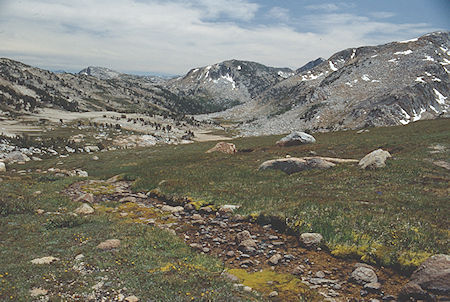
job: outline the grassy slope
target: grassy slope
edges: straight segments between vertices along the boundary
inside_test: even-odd
[[[242,205],[241,212],[247,214],[255,212],[286,217],[291,227],[301,232],[310,231],[321,232],[336,255],[361,257],[367,261],[376,261],[385,265],[401,264],[404,268],[413,267],[430,253],[448,252],[448,228],[450,215],[448,198],[450,177],[447,170],[433,165],[429,160],[448,159],[448,151],[430,155],[429,145],[440,144],[449,148],[450,134],[450,123],[448,119],[416,122],[407,126],[370,129],[369,133],[357,134],[353,131],[316,134],[317,144],[284,148],[274,146],[275,141],[281,136],[274,136],[237,139],[233,141],[239,149],[254,150],[232,156],[221,154],[204,154],[214,143],[210,142],[179,146],[165,146],[100,154],[100,161],[95,162],[86,157],[72,157],[64,160],[65,165],[86,168],[92,176],[103,178],[122,172],[137,180],[135,190],[148,190],[158,187],[165,193],[191,197],[219,204],[231,203]],[[257,168],[263,161],[284,156],[307,156],[314,150],[318,155],[360,159],[369,152],[380,147],[391,152],[394,159],[389,159],[386,168],[374,171],[362,171],[355,165],[340,165],[327,171],[307,171],[290,176],[278,171],[257,172]]]
[[[36,286],[49,291],[50,301],[86,301],[87,295],[93,291],[92,286],[103,280],[103,290],[111,293],[109,300],[117,298],[120,289],[125,296],[136,295],[143,301],[151,299],[157,301],[197,301],[201,300],[228,301],[232,300],[255,301],[255,297],[238,292],[219,276],[224,267],[220,262],[211,257],[198,254],[185,245],[183,241],[165,231],[148,226],[123,223],[106,214],[97,214],[84,218],[75,218],[65,213],[72,211],[79,205],[58,192],[77,179],[73,178],[59,179],[49,176],[30,175],[25,177],[5,177],[0,184],[0,273],[0,301],[31,301],[29,290]],[[102,241],[116,237],[121,240],[121,247],[113,252],[101,252],[95,246]],[[32,259],[53,255],[61,260],[49,265],[36,265],[29,263]],[[76,263],[74,257],[83,253],[85,266],[90,273],[83,275],[72,268]],[[38,208],[51,212],[59,211],[62,215],[47,214],[39,216],[33,212]],[[42,191],[41,195],[32,195],[37,190]]]

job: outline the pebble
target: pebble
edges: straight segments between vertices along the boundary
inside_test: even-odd
[[[278,292],[276,291],[272,291],[269,295],[270,298],[273,298],[278,296]]]
[[[246,292],[252,292],[253,289],[252,288],[248,286],[244,286],[243,290]]]

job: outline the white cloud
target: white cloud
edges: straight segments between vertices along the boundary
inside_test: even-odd
[[[274,7],[270,9],[267,15],[270,17],[277,19],[284,20],[289,20],[290,18],[289,14],[289,10],[285,8],[279,7]]]
[[[148,1],[124,0],[59,0],[23,0],[7,2],[0,12],[0,54],[32,65],[55,69],[81,69],[88,65],[106,66],[121,71],[148,71],[181,74],[194,67],[206,65],[234,58],[255,61],[268,65],[297,68],[310,60],[320,56],[327,57],[345,48],[405,39],[434,30],[425,24],[395,24],[387,22],[376,22],[369,18],[348,14],[326,14],[303,16],[300,24],[282,25],[263,25],[246,22],[256,17],[259,7],[251,2],[243,0],[196,0]],[[300,30],[305,25],[314,28],[314,32]],[[227,22],[216,22],[212,19],[226,17]],[[279,16],[286,11],[278,10]],[[241,21],[234,23],[230,19]]]
[[[206,13],[205,17],[210,18],[215,18],[225,16],[232,19],[243,20],[248,21],[254,18],[255,15],[259,8],[259,5],[255,3],[251,3],[244,0],[198,0],[193,3],[198,3],[201,7],[206,8]]]
[[[374,12],[370,13],[370,17],[371,16],[375,18],[381,19],[385,19],[390,18],[396,16],[396,14],[392,12],[382,11],[377,11],[379,12]]]
[[[306,9],[313,10],[319,10],[327,12],[330,12],[339,10],[339,6],[333,3],[325,3],[323,4],[309,5],[305,7]]]

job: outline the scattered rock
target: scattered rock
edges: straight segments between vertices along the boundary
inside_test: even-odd
[[[359,267],[358,267],[352,272],[351,277],[354,281],[360,284],[373,283],[378,282],[378,279],[376,274],[374,270],[370,268],[361,266]]]
[[[233,251],[228,251],[226,254],[226,256],[230,258],[235,256],[235,252]]]
[[[34,288],[30,290],[30,295],[33,297],[41,296],[42,295],[46,295],[48,292],[49,291],[41,288]]]
[[[319,246],[321,243],[323,239],[323,237],[321,234],[317,233],[304,233],[300,235],[300,241],[307,247]]]
[[[60,259],[52,256],[48,256],[46,257],[38,258],[31,260],[31,263],[36,264],[40,264],[38,265],[45,264],[50,264],[54,262],[59,260]]]
[[[73,211],[77,214],[84,215],[93,214],[94,212],[94,210],[89,204],[85,203]]]
[[[252,260],[248,259],[247,260],[243,260],[240,264],[241,267],[246,267],[253,266],[254,264],[254,262]]]
[[[270,169],[280,170],[288,174],[291,174],[303,171],[303,170],[316,169],[327,169],[335,166],[335,164],[319,158],[304,159],[291,157],[292,158],[284,158],[266,161],[259,166],[259,171]]]
[[[0,162],[0,173],[6,172],[6,167],[4,162]]]
[[[295,268],[294,269],[292,272],[293,275],[302,275],[304,272],[304,268],[301,264],[300,266],[298,266]]]
[[[248,239],[239,243],[239,249],[244,252],[254,252],[254,249],[258,248],[256,242],[252,239]]]
[[[378,149],[368,154],[360,160],[359,165],[361,169],[373,169],[385,167],[386,165],[385,163],[386,159],[391,157],[390,153],[381,149]]]
[[[209,206],[204,206],[206,207],[201,207],[199,210],[200,212],[205,213],[212,213],[213,211],[213,209]]]
[[[206,153],[219,152],[221,152],[227,154],[235,154],[237,151],[235,144],[223,142],[219,142],[212,148],[206,151]]]
[[[137,297],[133,295],[133,296],[126,297],[125,300],[127,302],[137,302],[139,301],[139,297],[138,299]]]
[[[105,241],[104,241],[100,243],[97,247],[98,249],[105,250],[109,250],[114,249],[120,247],[121,241],[117,239],[110,239]]]
[[[190,246],[192,248],[201,250],[203,248],[201,244],[195,243],[191,243]]]
[[[253,289],[252,288],[248,286],[244,286],[243,291],[248,292],[252,292]]]
[[[320,271],[316,272],[315,276],[318,278],[324,278],[325,277],[325,273],[323,271]]]
[[[251,236],[250,232],[246,230],[245,230],[241,232],[240,231],[237,235],[236,233],[236,239],[237,243],[239,243],[245,240],[252,239]]]
[[[315,143],[316,141],[314,137],[304,132],[292,132],[292,133],[284,137],[275,143],[279,146],[283,147],[299,145],[304,144]]]
[[[234,212],[234,211],[240,207],[241,206],[235,205],[222,205],[219,209],[219,213],[224,214],[228,214],[226,213],[230,214]]]
[[[99,157],[98,156],[94,156],[91,158],[95,161],[98,161],[99,159]]]
[[[368,283],[364,285],[364,289],[365,289],[371,292],[375,292],[381,290],[381,283],[377,282],[371,282],[373,283]]]
[[[281,259],[283,259],[283,256],[280,254],[276,254],[274,255],[268,260],[269,264],[274,266],[278,264]]]

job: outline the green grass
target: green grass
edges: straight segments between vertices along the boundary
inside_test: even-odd
[[[232,203],[241,205],[240,213],[244,214],[257,213],[282,217],[293,230],[300,232],[319,232],[323,234],[329,247],[336,255],[357,257],[384,265],[399,265],[405,269],[412,269],[429,253],[447,253],[449,244],[449,175],[447,170],[433,165],[430,160],[447,160],[449,152],[430,154],[429,145],[440,144],[450,148],[450,124],[448,118],[414,123],[407,126],[370,129],[369,133],[357,134],[353,131],[316,134],[317,144],[284,148],[276,147],[274,142],[282,136],[243,138],[233,140],[238,149],[252,151],[239,153],[233,156],[221,154],[205,154],[206,150],[213,146],[214,142],[175,146],[166,146],[102,153],[99,161],[93,162],[87,157],[76,155],[63,160],[65,166],[86,168],[93,177],[103,178],[122,173],[135,180],[135,190],[144,191],[159,187],[163,193],[180,196],[186,196],[218,204]],[[290,175],[277,171],[257,172],[258,166],[266,160],[287,156],[309,156],[311,150],[322,156],[326,156],[359,159],[376,148],[382,148],[391,152],[393,158],[388,160],[386,168],[373,171],[364,171],[353,165],[344,164],[325,171],[312,170]]]
[[[193,251],[177,237],[161,229],[138,224],[124,224],[108,214],[99,213],[85,217],[75,217],[69,213],[79,206],[60,193],[68,185],[79,180],[75,178],[55,179],[38,175],[19,177],[6,176],[0,184],[1,197],[0,202],[0,301],[30,301],[30,289],[38,287],[48,290],[50,301],[86,301],[94,285],[103,280],[104,284],[103,289],[111,293],[110,299],[117,297],[121,288],[124,296],[135,295],[143,301],[151,300],[160,301],[200,301],[257,301],[257,297],[237,291],[220,276],[224,268],[221,262],[212,257],[199,254]],[[100,251],[96,247],[100,242],[113,238],[121,239],[121,247],[114,251]],[[61,260],[48,265],[34,265],[30,260],[53,255]],[[74,258],[80,254],[84,255],[83,261],[88,273],[81,274],[73,267],[77,263]],[[39,208],[51,213],[39,215],[34,212]],[[39,190],[43,194],[33,194]]]

